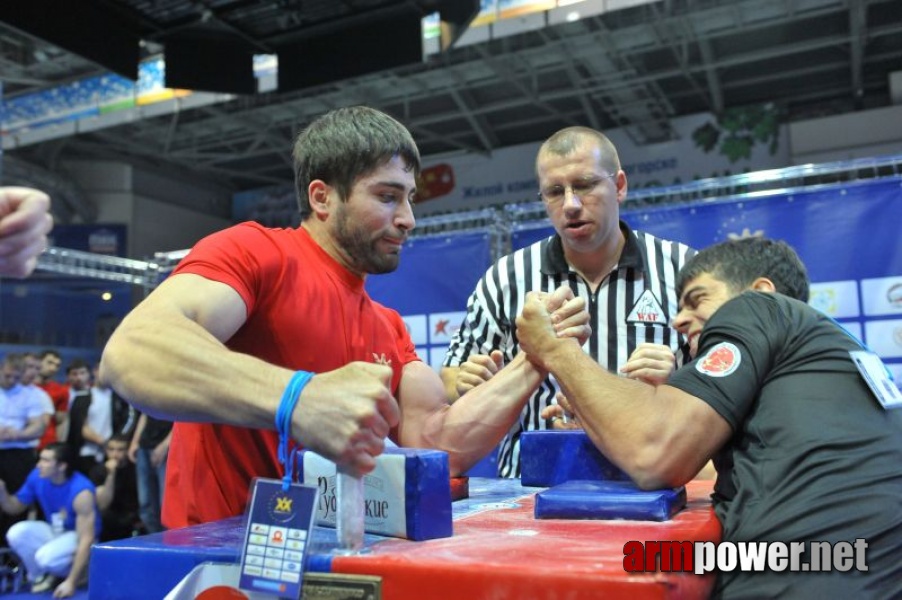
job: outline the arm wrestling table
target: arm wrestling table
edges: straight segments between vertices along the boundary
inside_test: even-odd
[[[367,554],[340,557],[331,553],[337,544],[334,528],[316,527],[308,549],[306,572],[371,575],[381,578],[381,597],[385,600],[505,599],[526,598],[542,600],[604,598],[652,599],[707,598],[714,583],[713,573],[701,576],[690,573],[626,573],[623,568],[623,547],[627,541],[719,541],[721,530],[710,502],[711,481],[693,481],[687,484],[687,506],[670,522],[633,521],[534,519],[534,494],[544,488],[523,487],[518,480],[470,478],[470,497],[453,503],[453,537],[418,542],[372,535],[366,535]],[[205,562],[238,563],[245,518],[236,518],[156,534],[94,545],[90,563],[89,600],[160,600],[195,566]]]

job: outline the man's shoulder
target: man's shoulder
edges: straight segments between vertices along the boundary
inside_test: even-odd
[[[657,245],[668,246],[672,246],[679,249],[685,249],[691,253],[695,253],[697,251],[687,244],[678,241],[665,238],[643,230],[635,229],[630,229],[630,231],[634,237],[641,241],[646,241]]]
[[[86,489],[89,489],[93,494],[95,491],[95,485],[89,477],[78,471],[74,471],[69,480],[71,489],[79,491]]]
[[[255,222],[246,221],[215,232],[201,239],[194,247],[189,255],[214,249],[222,249],[230,246],[247,247],[252,246],[256,252],[268,243],[277,246],[293,243],[303,236],[299,234],[300,229],[284,228],[269,228]]]
[[[537,257],[541,264],[546,260],[548,252],[555,252],[554,243],[557,234],[553,234],[525,246],[514,250],[502,256],[494,262],[490,270],[507,269],[511,264],[515,264],[524,261],[528,257],[534,260]],[[560,254],[563,260],[563,253],[561,249]]]

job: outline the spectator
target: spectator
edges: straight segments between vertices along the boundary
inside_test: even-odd
[[[73,468],[86,476],[96,461],[92,456],[90,461],[81,459],[81,449],[84,444],[83,430],[91,403],[90,376],[90,369],[88,364],[80,359],[74,359],[67,368],[67,379],[69,386],[69,401],[68,418],[65,441],[71,448],[74,459]]]
[[[40,353],[40,367],[38,376],[35,383],[49,395],[55,409],[55,413],[39,443],[38,450],[52,442],[65,440],[66,436],[65,431],[69,405],[69,386],[54,380],[61,366],[61,356],[56,350],[47,349]]]
[[[53,590],[55,598],[72,597],[77,586],[86,581],[88,560],[91,546],[99,534],[101,522],[97,509],[94,486],[86,477],[72,470],[71,453],[66,443],[52,443],[41,451],[37,466],[28,476],[24,484],[14,495],[10,495],[5,482],[0,479],[0,507],[6,514],[22,514],[34,501],[39,503],[48,520],[17,522],[8,532],[7,541],[26,567],[33,593]]]
[[[155,533],[163,530],[161,519],[169,445],[172,437],[172,422],[154,418],[141,413],[129,450],[129,459],[136,464],[137,474],[137,488],[141,521],[149,533]]]
[[[105,460],[105,443],[115,434],[123,434],[129,441],[137,423],[136,411],[108,386],[96,384],[96,369],[94,383],[90,390],[90,400],[81,433],[82,443],[79,452],[80,471],[90,476],[91,471]]]
[[[35,464],[35,448],[53,412],[52,405],[44,392],[38,389],[22,385],[20,381],[24,368],[24,356],[16,354],[7,354],[0,365],[0,447],[0,478],[16,489],[22,485]],[[13,523],[22,519],[0,514],[0,535],[4,534]]]
[[[135,535],[140,527],[136,481],[136,467],[127,459],[130,441],[127,435],[119,433],[109,438],[105,445],[106,460],[104,464],[95,465],[90,477],[96,488],[96,498],[102,521],[100,541],[107,541],[126,538]]]

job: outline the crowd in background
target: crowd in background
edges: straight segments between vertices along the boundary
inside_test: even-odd
[[[2,357],[0,376],[0,479],[11,494],[15,494],[35,469],[40,451],[55,442],[63,442],[68,448],[75,471],[84,474],[93,484],[94,501],[102,520],[99,542],[161,531],[160,512],[167,457],[172,424],[139,413],[111,389],[96,384],[96,370],[79,358],[66,365],[64,381],[60,381],[61,357],[57,351],[49,349],[39,353],[8,354]],[[6,546],[8,529],[17,521],[44,519],[39,504],[35,503],[23,514],[12,516],[0,511],[0,544]]]

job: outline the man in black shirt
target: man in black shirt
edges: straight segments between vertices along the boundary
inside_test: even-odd
[[[830,319],[807,306],[808,277],[796,254],[785,243],[755,238],[723,243],[702,251],[682,269],[677,284],[681,307],[673,325],[688,338],[693,359],[659,388],[607,374],[584,355],[572,341],[557,337],[539,298],[530,298],[518,323],[519,340],[533,362],[554,374],[587,432],[601,451],[645,488],[683,485],[713,456],[718,473],[714,499],[725,542],[800,542],[799,572],[767,570],[759,572],[720,572],[713,596],[725,598],[902,598],[902,460],[902,411],[882,407],[848,354],[863,347]],[[813,573],[815,542],[854,544],[863,539],[867,553],[849,569]]]
[[[127,538],[139,532],[140,527],[135,466],[129,461],[127,456],[130,440],[126,434],[114,434],[105,444],[106,463],[94,465],[89,477],[96,487],[97,504],[101,514],[102,522],[100,541],[106,541]]]

